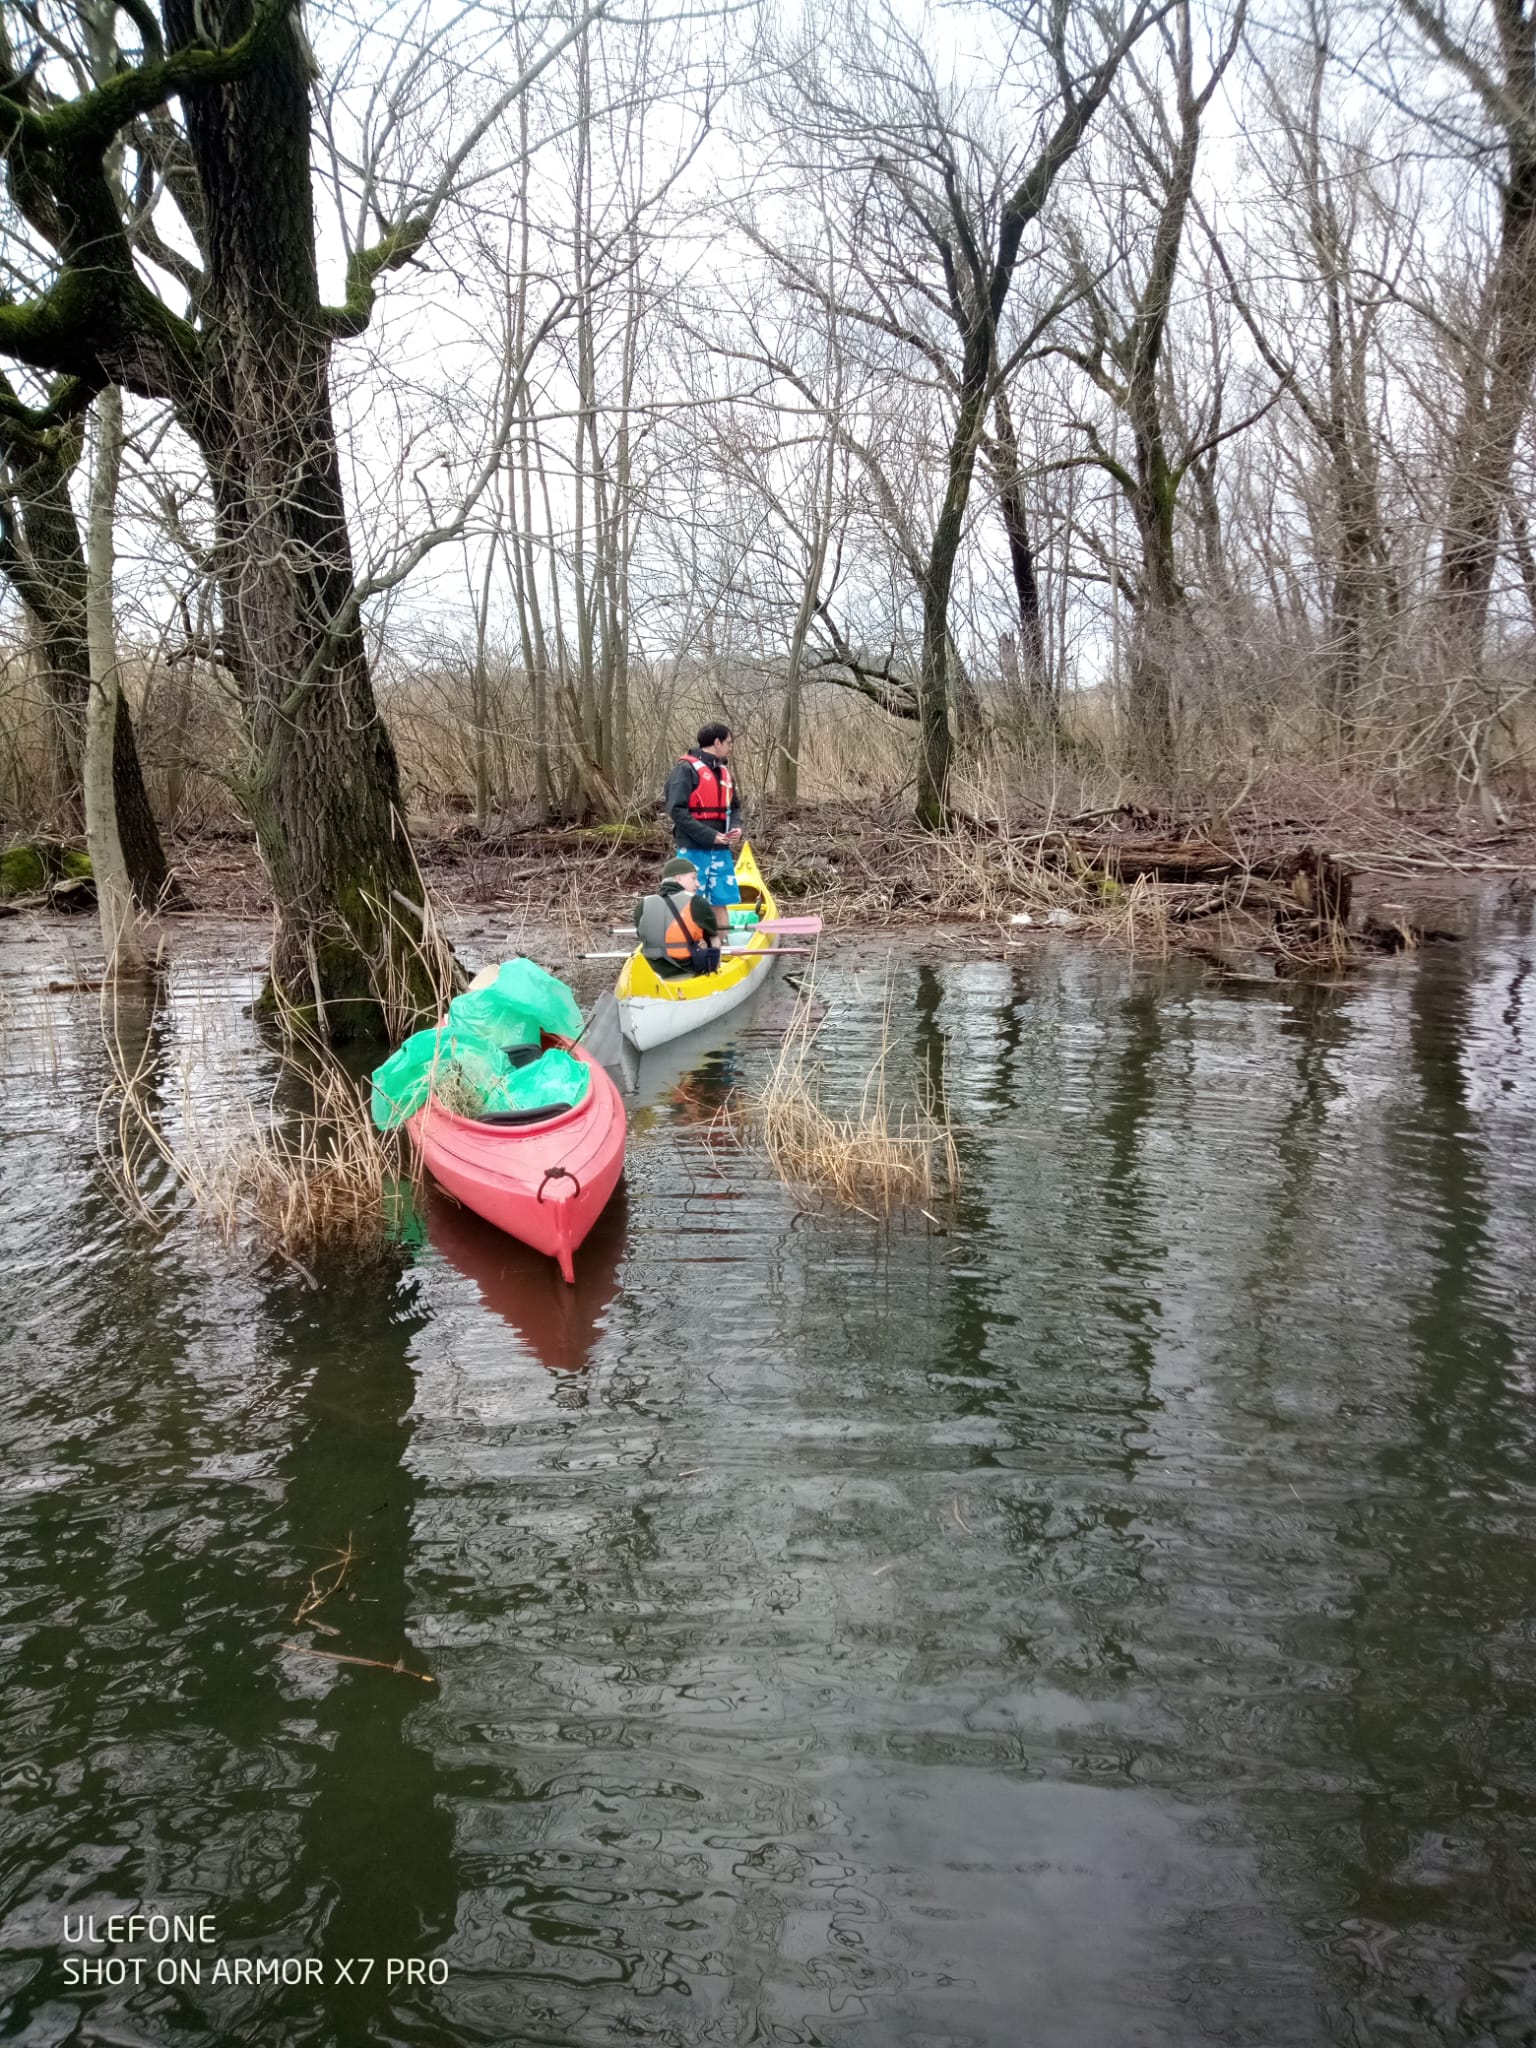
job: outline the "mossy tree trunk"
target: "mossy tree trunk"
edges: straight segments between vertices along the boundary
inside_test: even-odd
[[[135,913],[134,898],[118,828],[114,787],[114,730],[120,701],[119,666],[114,616],[115,516],[124,441],[122,396],[116,387],[109,387],[97,397],[95,443],[89,517],[89,547],[85,601],[90,680],[83,734],[81,776],[87,840],[95,883],[107,978],[143,975],[150,965]]]
[[[44,104],[0,43],[0,94],[11,124],[12,190],[44,195],[27,217],[54,245],[61,265],[54,283],[30,303],[0,307],[0,352],[60,377],[50,405],[25,419],[33,430],[78,412],[107,382],[170,401],[207,461],[215,501],[221,654],[242,695],[247,755],[240,785],[272,883],[278,921],[272,989],[335,1037],[372,1034],[383,1024],[385,985],[403,1010],[429,1010],[443,963],[427,961],[409,908],[420,888],[404,826],[396,757],[374,701],[359,620],[329,388],[330,347],[366,324],[377,276],[419,247],[426,224],[407,223],[350,265],[346,306],[327,309],[318,296],[309,153],[311,56],[287,0],[162,0],[163,35],[146,6],[129,10],[146,47],[142,58],[71,102]],[[175,95],[186,114],[174,192],[203,257],[187,320],[175,315],[143,284],[107,162],[119,136]]]
[[[243,702],[250,761],[243,788],[279,910],[272,970],[274,987],[338,1038],[377,1030],[379,978],[391,973],[429,1004],[433,993],[412,953],[408,911],[421,890],[405,829],[396,753],[376,706],[353,592],[355,580],[331,403],[328,366],[336,327],[319,298],[309,154],[308,53],[286,20],[244,74],[228,83],[183,94],[188,140],[206,215],[207,271],[199,377],[182,404],[214,483],[221,616]],[[240,0],[165,0],[166,27],[174,43],[190,42],[199,26],[233,42],[250,18]]]
[[[231,84],[185,95],[188,137],[207,214],[208,270],[199,376],[183,407],[212,479],[216,516],[216,566],[224,640],[242,698],[249,760],[241,785],[273,887],[279,920],[272,969],[275,989],[339,1038],[369,1032],[379,1024],[375,980],[392,962],[410,978],[396,938],[401,895],[412,901],[420,889],[406,836],[395,751],[375,705],[353,593],[354,577],[329,389],[330,328],[318,293],[308,151],[308,78],[293,32],[284,30],[246,75]],[[167,0],[167,23],[177,38],[192,36],[191,10]]]
[[[82,771],[84,726],[91,678],[86,626],[86,559],[69,483],[81,455],[81,434],[74,424],[30,436],[0,412],[0,448],[8,470],[0,497],[0,570],[21,600],[31,629],[50,712],[55,802],[76,830],[84,826]],[[134,899],[141,910],[154,911],[164,899],[170,880],[168,863],[144,781],[131,711],[119,690],[113,732],[113,785],[120,840]],[[10,392],[0,377],[0,392]]]

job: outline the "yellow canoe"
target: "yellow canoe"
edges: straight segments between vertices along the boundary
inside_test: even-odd
[[[742,1003],[762,981],[770,966],[777,945],[775,935],[754,930],[746,941],[748,950],[723,963],[715,974],[659,977],[638,947],[619,972],[615,993],[623,1035],[642,1052],[691,1032]],[[762,921],[777,918],[777,907],[745,840],[734,861],[743,903],[756,908]]]

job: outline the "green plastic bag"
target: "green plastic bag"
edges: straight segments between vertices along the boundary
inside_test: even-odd
[[[371,1113],[375,1127],[388,1131],[405,1122],[425,1104],[430,1092],[432,1066],[439,1057],[440,1031],[433,1029],[416,1032],[372,1073]]]
[[[373,1073],[371,1110],[377,1128],[393,1129],[423,1109],[432,1091],[433,1073],[451,1059],[461,1080],[492,1109],[534,1108],[559,1101],[580,1102],[590,1086],[590,1070],[556,1048],[520,1069],[509,1069],[504,1054],[511,1048],[538,1044],[543,1033],[576,1039],[585,1027],[578,1004],[565,984],[530,960],[519,958],[504,963],[491,987],[458,996],[449,1005],[447,1027],[417,1031]]]
[[[551,1048],[535,1061],[506,1071],[498,1086],[488,1094],[485,1106],[487,1110],[528,1110],[563,1103],[573,1107],[585,1099],[591,1085],[591,1068],[563,1049]]]
[[[463,1091],[477,1097],[481,1111],[526,1110],[564,1103],[574,1106],[584,1100],[591,1086],[591,1068],[557,1047],[519,1068],[508,1067],[504,1048],[465,1030],[427,1030],[415,1034],[372,1074],[372,1116],[379,1129],[393,1129],[425,1107],[436,1080],[451,1071],[456,1084],[451,1099],[456,1112],[463,1113]]]
[[[448,1010],[449,1025],[495,1044],[503,1050],[518,1046],[537,1045],[541,1037],[541,1028],[537,1020],[527,1012],[509,1005],[494,986],[460,995],[451,1000]]]
[[[505,1047],[537,1043],[541,1034],[577,1038],[584,1027],[578,1003],[566,985],[531,960],[520,957],[504,963],[491,987],[456,997],[449,1007],[449,1024],[464,1027]]]
[[[416,1032],[372,1074],[371,1112],[376,1127],[386,1130],[399,1126],[424,1107],[432,1091],[434,1075],[451,1060],[473,1087],[494,1090],[507,1072],[504,1050],[491,1040],[468,1030],[435,1028]]]

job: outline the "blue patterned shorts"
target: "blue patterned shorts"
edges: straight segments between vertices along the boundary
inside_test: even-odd
[[[728,848],[701,849],[678,847],[678,856],[693,863],[699,875],[700,894],[713,905],[721,907],[740,903],[742,899],[736,877],[733,851]]]

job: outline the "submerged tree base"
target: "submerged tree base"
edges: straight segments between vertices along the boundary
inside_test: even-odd
[[[256,1014],[278,1025],[288,1037],[332,1044],[397,1041],[419,1027],[435,1022],[466,980],[441,929],[420,872],[413,870],[414,896],[395,890],[375,895],[363,889],[350,891],[342,910],[305,928],[292,919],[280,921],[274,933],[271,972],[256,1005]]]

